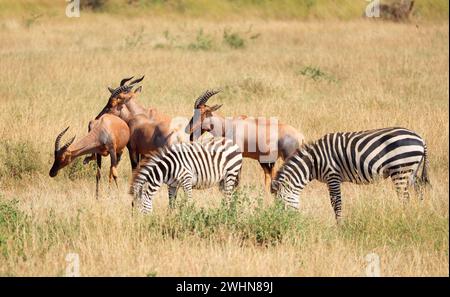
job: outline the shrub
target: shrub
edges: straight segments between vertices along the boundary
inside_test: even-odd
[[[245,46],[245,40],[237,33],[235,32],[231,32],[230,34],[229,30],[225,29],[223,35],[223,42],[232,48],[237,49],[246,47]]]
[[[107,0],[80,0],[80,8],[83,9],[89,9],[95,11],[99,11],[103,9],[104,9],[105,5],[107,2]]]
[[[28,216],[18,209],[18,201],[16,200],[5,201],[0,198],[0,252],[3,257],[8,258],[13,249],[15,254],[17,254],[25,260],[24,247],[26,237],[29,233],[31,224]]]
[[[251,206],[252,202],[246,193],[238,192],[234,194],[230,203],[226,203],[224,199],[219,207],[215,208],[198,208],[191,202],[181,198],[177,204],[176,209],[172,210],[166,217],[150,216],[147,222],[148,232],[158,230],[165,236],[172,238],[177,238],[182,239],[194,235],[203,238],[214,238],[220,235],[224,230],[236,235],[243,240],[266,246],[278,244],[295,233],[303,231],[307,223],[297,211],[286,210],[283,203],[278,202],[271,206],[262,206],[262,198],[258,198],[258,204],[260,205],[255,208]]]
[[[298,71],[299,75],[305,76],[312,79],[316,81],[323,79],[329,82],[337,82],[337,79],[333,76],[322,71],[320,68],[311,66],[307,66]]]
[[[188,45],[188,49],[193,50],[202,50],[206,51],[212,49],[213,45],[213,40],[211,36],[203,33],[203,29],[200,29],[197,34],[196,36],[196,40]]]
[[[90,163],[86,165],[83,164],[83,157],[79,157],[70,164],[65,168],[61,169],[60,175],[62,173],[63,176],[73,181],[74,180],[86,178],[93,178],[96,174],[96,170],[97,166],[95,161],[88,162]]]
[[[24,141],[20,141],[16,142],[12,141],[7,141],[0,144],[0,178],[11,177],[15,179],[20,179],[27,174],[31,174],[37,171],[42,167],[42,163],[40,157],[40,152],[33,147],[30,142]]]

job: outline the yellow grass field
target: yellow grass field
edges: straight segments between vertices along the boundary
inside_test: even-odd
[[[0,276],[64,276],[66,272],[66,254],[77,253],[80,258],[80,274],[86,276],[364,276],[368,265],[365,256],[374,252],[379,256],[381,276],[448,276],[449,270],[449,98],[449,43],[448,21],[397,23],[357,19],[348,20],[287,20],[252,18],[211,19],[176,16],[166,17],[129,16],[83,13],[80,18],[44,17],[35,20],[4,16],[0,21]],[[47,175],[52,163],[55,136],[67,125],[71,127],[64,140],[76,134],[78,139],[87,133],[87,124],[104,106],[109,96],[107,86],[116,87],[123,77],[144,74],[145,78],[139,102],[146,106],[152,106],[171,116],[191,117],[194,99],[208,88],[222,88],[223,92],[213,97],[210,103],[223,103],[221,115],[275,116],[300,130],[309,141],[330,132],[360,130],[400,125],[416,131],[428,142],[432,188],[426,189],[424,202],[413,194],[409,204],[403,205],[389,180],[366,186],[345,184],[343,188],[343,213],[346,221],[340,226],[336,225],[325,185],[314,181],[303,191],[299,212],[283,211],[263,189],[263,173],[256,161],[245,160],[235,209],[230,210],[220,204],[222,197],[218,190],[194,191],[193,205],[185,204],[180,192],[178,209],[169,213],[166,188],[160,191],[151,216],[132,215],[128,189],[131,173],[127,152],[119,165],[119,190],[108,184],[109,159],[104,159],[100,199],[95,199],[95,164],[84,167],[78,162],[64,169],[53,179]]]

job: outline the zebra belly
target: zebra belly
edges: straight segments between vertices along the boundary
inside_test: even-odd
[[[205,178],[201,175],[195,174],[192,178],[192,187],[195,189],[205,189],[210,188],[218,184],[223,178],[222,176],[211,179],[211,177],[207,178]]]

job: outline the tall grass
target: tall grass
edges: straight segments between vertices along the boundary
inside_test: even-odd
[[[2,67],[0,74],[0,123],[0,275],[64,275],[66,253],[79,253],[81,275],[328,275],[365,275],[365,255],[376,252],[381,258],[381,275],[448,275],[448,42],[448,25],[431,22],[401,24],[358,20],[346,22],[333,20],[308,22],[249,19],[209,19],[138,17],[121,19],[102,13],[87,13],[78,19],[42,17],[29,26],[19,17],[0,18],[0,52]],[[224,91],[212,98],[211,104],[223,103],[221,115],[277,116],[280,121],[295,127],[311,140],[333,131],[349,131],[402,125],[418,132],[428,143],[432,188],[426,190],[423,203],[413,195],[410,204],[403,206],[389,180],[366,186],[343,185],[344,224],[336,226],[325,185],[313,181],[302,193],[299,212],[287,211],[270,196],[263,193],[263,173],[256,161],[244,160],[241,185],[230,206],[225,205],[218,190],[194,191],[193,202],[184,201],[181,192],[176,210],[168,211],[167,192],[164,188],[155,200],[155,213],[149,216],[132,214],[129,194],[130,164],[126,153],[119,165],[119,188],[102,177],[99,200],[95,199],[95,163],[83,167],[79,159],[53,179],[47,175],[52,163],[55,136],[65,127],[72,126],[65,138],[85,136],[87,123],[101,110],[110,94],[105,86],[117,86],[122,77],[145,74],[144,89],[138,100],[171,116],[191,117],[193,100],[207,88],[220,88]],[[212,41],[211,48],[194,50],[189,44],[198,42],[199,29]],[[230,37],[234,32],[245,41],[245,46],[231,46],[239,38]],[[107,177],[109,159],[104,158],[102,174]],[[231,42],[224,41],[224,31]],[[103,34],[106,25],[111,33]]]

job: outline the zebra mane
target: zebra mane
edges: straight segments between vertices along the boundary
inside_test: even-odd
[[[307,155],[311,155],[311,151],[316,142],[313,141],[309,141],[309,142],[302,144],[301,147],[297,148],[296,151],[287,158],[285,160],[283,164],[277,172],[274,180],[278,180],[283,172],[285,171],[286,166],[289,166],[290,161],[294,158],[298,156],[303,157]]]

